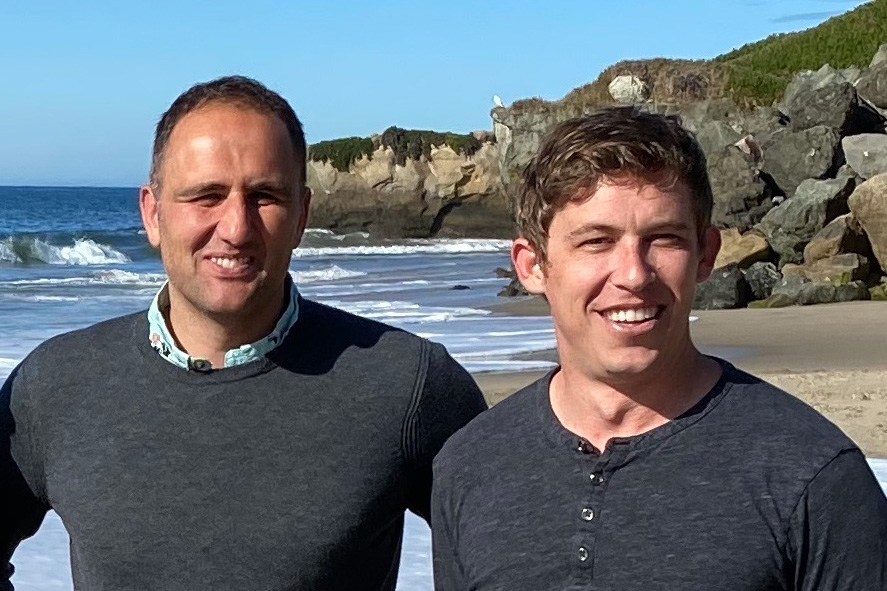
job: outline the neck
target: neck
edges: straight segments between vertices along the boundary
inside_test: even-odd
[[[223,368],[225,364],[225,356],[227,352],[242,345],[256,342],[272,332],[286,306],[287,289],[276,305],[259,306],[257,312],[237,315],[210,315],[203,313],[198,313],[184,302],[177,301],[176,294],[170,291],[169,309],[164,314],[170,332],[179,347],[191,357],[208,360],[214,368]]]
[[[549,394],[552,407],[556,415],[565,428],[589,441],[596,449],[603,450],[611,438],[636,436],[656,428],[683,414],[701,400],[720,378],[721,368],[717,362],[699,353],[689,342],[687,348],[677,358],[658,364],[658,368],[645,374],[618,378],[596,376],[582,370],[581,366],[564,362],[562,367],[552,380]]]

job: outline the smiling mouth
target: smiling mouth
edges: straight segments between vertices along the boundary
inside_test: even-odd
[[[208,259],[217,266],[223,269],[236,271],[245,269],[249,267],[253,261],[253,257],[221,257],[213,256]]]
[[[616,324],[629,325],[640,325],[646,322],[657,319],[660,315],[665,306],[649,306],[645,307],[614,309],[605,311],[601,313],[606,319]]]

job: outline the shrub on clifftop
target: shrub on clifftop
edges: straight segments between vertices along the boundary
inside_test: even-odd
[[[458,153],[471,157],[481,146],[481,142],[471,134],[457,134],[446,132],[441,132],[418,130],[408,130],[395,127],[390,127],[384,131],[381,137],[381,145],[392,149],[397,163],[402,166],[408,158],[416,160],[421,156],[430,157],[432,145],[438,147],[446,145]]]
[[[374,148],[371,138],[349,137],[319,142],[310,146],[309,151],[309,160],[322,162],[329,161],[338,171],[347,172],[351,164],[362,157],[371,155]]]

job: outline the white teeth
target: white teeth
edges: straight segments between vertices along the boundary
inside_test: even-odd
[[[223,268],[232,269],[239,266],[243,266],[249,263],[249,257],[237,257],[233,258],[223,257],[211,257],[210,260],[217,265]]]
[[[648,320],[655,317],[657,313],[657,307],[647,307],[634,309],[612,310],[606,313],[606,317],[611,321],[616,322],[640,322]]]

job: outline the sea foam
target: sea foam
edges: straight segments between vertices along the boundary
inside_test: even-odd
[[[106,245],[97,243],[90,239],[75,239],[73,246],[55,246],[37,238],[29,237],[17,237],[13,236],[0,241],[0,262],[16,264],[41,263],[57,265],[100,265],[129,263],[130,259],[124,254]]]

